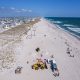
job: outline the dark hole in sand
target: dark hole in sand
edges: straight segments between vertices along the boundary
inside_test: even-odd
[[[36,48],[36,52],[39,52],[40,50],[40,48]]]
[[[46,35],[45,33],[44,37],[48,36]]]

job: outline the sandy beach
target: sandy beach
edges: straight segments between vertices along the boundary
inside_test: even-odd
[[[55,24],[52,24],[43,18],[42,17],[39,21],[39,19],[35,19],[35,20],[27,24],[27,23],[8,30],[1,33],[0,34],[0,80],[80,80],[80,69],[79,71],[80,65],[80,41],[78,39],[71,35],[67,32],[59,28],[57,28]],[[59,70],[60,75],[57,77],[54,76],[52,70],[51,72],[50,65],[48,64],[47,63],[48,69],[40,70],[42,69],[36,70],[32,69],[31,66],[35,63],[37,58],[40,59],[51,59],[51,55],[53,55],[56,61],[57,66]],[[21,66],[22,67],[21,72],[20,74],[15,74],[15,69],[19,66]],[[36,52],[36,48],[38,48],[41,50],[38,52]],[[67,49],[71,50],[70,51],[70,54],[67,53]],[[42,54],[42,58],[41,56]]]

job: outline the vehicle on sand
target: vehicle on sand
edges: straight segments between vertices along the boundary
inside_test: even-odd
[[[32,69],[38,70],[39,69],[43,69],[41,70],[46,69],[47,69],[47,67],[46,63],[45,63],[40,59],[38,59],[37,63],[36,63],[32,65]]]

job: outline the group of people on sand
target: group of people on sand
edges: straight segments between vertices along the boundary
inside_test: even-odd
[[[58,76],[59,76],[59,71],[57,67],[56,61],[53,56],[51,59],[47,59],[47,63],[50,64],[50,69],[52,70],[53,74],[55,77]]]
[[[54,55],[49,56],[52,58],[48,59],[43,59],[45,60],[41,59],[43,60],[45,64],[49,64],[50,66],[51,71],[52,71],[54,76],[57,77],[55,76],[59,76],[59,71],[57,67],[56,60],[54,59]],[[41,50],[39,49],[38,47],[36,50],[37,52]],[[43,54],[41,54],[41,58],[43,58]],[[48,67],[47,66],[47,68],[48,68]]]
[[[59,71],[57,67],[56,60],[55,60],[53,55],[52,54],[50,59],[46,59],[45,58],[43,59],[43,54],[41,54],[41,58],[40,59],[37,59],[38,61],[37,63],[33,64],[32,69],[34,69],[37,68],[37,71],[38,69],[42,69],[41,67],[42,67],[42,63],[44,64],[44,66],[43,69],[48,69],[48,66],[47,66],[49,64],[50,67],[49,68],[51,69],[52,72],[53,72],[53,74],[56,77],[56,76],[59,76]],[[36,64],[39,65],[39,68],[37,68]],[[42,62],[42,63],[41,62]],[[40,64],[41,64],[41,65]],[[34,67],[35,67],[35,68]]]
[[[67,49],[66,53],[70,56],[68,57],[73,57],[74,59],[74,54],[71,54],[72,50],[70,44],[69,46],[68,42],[65,42],[66,46],[67,44]]]
[[[37,70],[41,69],[42,70],[50,68],[52,72],[55,77],[58,76],[59,76],[59,71],[57,67],[56,60],[55,60],[53,55],[49,56],[51,57],[47,59],[45,59],[42,53],[39,58],[36,58],[36,62],[31,66],[32,69]],[[15,73],[21,73],[22,67],[18,66],[15,71]],[[38,48],[35,50],[38,52],[41,50]],[[27,65],[29,63],[27,60]],[[51,67],[48,67],[48,63],[49,65]]]
[[[67,53],[69,56],[70,57],[74,57],[74,55],[71,55],[71,51],[73,50],[70,50],[69,46],[67,49]]]

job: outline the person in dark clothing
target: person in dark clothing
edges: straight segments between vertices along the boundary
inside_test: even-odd
[[[54,71],[54,67],[52,59],[50,62],[50,67],[52,71],[53,73]]]
[[[50,67],[53,73],[54,71],[54,74],[52,75],[56,76],[54,77],[59,76],[59,73],[55,60],[50,60]]]

